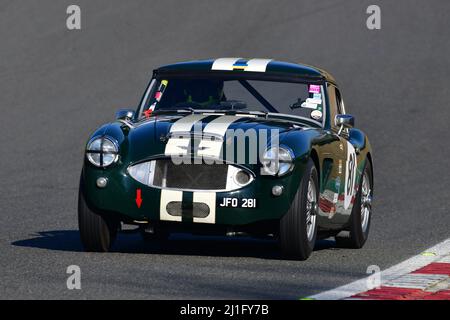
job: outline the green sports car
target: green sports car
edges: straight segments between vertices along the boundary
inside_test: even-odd
[[[367,137],[361,130],[354,128],[354,117],[346,113],[342,95],[333,77],[328,73],[315,67],[266,59],[221,58],[171,64],[156,69],[136,110],[122,109],[117,112],[115,121],[99,127],[91,136],[86,145],[84,163],[80,180],[78,212],[80,235],[86,251],[108,251],[124,223],[135,225],[146,241],[162,241],[173,232],[235,236],[245,235],[277,239],[286,257],[303,260],[309,257],[318,238],[335,236],[339,246],[361,248],[367,239],[370,227],[373,186],[372,150]]]

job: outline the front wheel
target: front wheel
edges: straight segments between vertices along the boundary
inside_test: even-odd
[[[311,158],[307,165],[299,187],[289,210],[282,218],[280,222],[280,243],[283,253],[288,257],[301,260],[306,260],[310,255],[313,250],[315,243],[317,231],[317,227],[316,218],[318,205],[319,191],[318,176],[316,168]]]
[[[348,230],[340,233],[336,236],[336,242],[339,247],[352,248],[362,248],[368,237],[370,226],[372,210],[373,182],[371,164],[367,158],[362,175],[359,188],[351,214],[349,224]]]
[[[82,183],[80,185],[78,208],[78,219],[81,242],[85,250],[89,252],[108,252],[113,243],[117,234],[119,223],[113,219],[103,216],[91,210],[87,204],[84,196]]]

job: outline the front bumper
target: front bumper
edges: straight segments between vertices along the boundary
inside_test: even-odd
[[[83,168],[81,181],[83,185],[84,197],[92,209],[112,214],[116,213],[131,220],[142,221],[176,221],[181,222],[226,225],[245,225],[267,220],[280,219],[288,210],[297,190],[304,167],[304,163],[298,163],[292,173],[280,178],[268,176],[257,176],[253,182],[241,189],[229,192],[215,192],[213,196],[215,207],[211,209],[210,215],[208,219],[194,218],[192,212],[184,213],[179,217],[169,217],[165,211],[167,200],[172,193],[142,184],[131,177],[127,172],[126,167],[119,164],[114,165],[110,168],[103,169],[94,167],[86,161]],[[183,201],[200,202],[208,197],[211,205],[211,193],[204,194],[200,191],[181,191]],[[256,207],[241,207],[243,199],[256,199]],[[276,185],[283,186],[283,193],[279,196],[272,196],[272,187]],[[96,182],[99,177],[105,177],[108,181],[106,188],[97,187]],[[239,207],[232,207],[232,201],[225,199],[237,199]],[[139,192],[142,203],[138,206],[136,199]],[[224,203],[228,203],[227,207],[220,206]]]

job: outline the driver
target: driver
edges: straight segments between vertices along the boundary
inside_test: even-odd
[[[191,103],[198,104],[199,106],[206,107],[217,105],[224,100],[223,89],[224,86],[222,81],[200,80],[195,80],[188,84],[185,88],[184,93],[186,98],[186,102]]]

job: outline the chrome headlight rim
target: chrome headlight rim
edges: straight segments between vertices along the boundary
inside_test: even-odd
[[[262,172],[266,175],[279,177],[284,176],[293,171],[294,167],[294,154],[291,148],[284,146],[278,146],[276,147],[271,147],[267,148],[263,154],[261,164],[262,162]],[[276,160],[278,161],[274,168],[272,165],[267,166],[267,162],[275,160],[273,157],[269,157],[267,156],[270,151],[273,154],[277,154],[278,156]],[[271,150],[275,150],[278,149],[278,152],[274,152]]]
[[[91,138],[87,144],[85,153],[87,158],[90,163],[96,167],[103,168],[108,167],[117,162],[119,155],[119,145],[117,140],[111,137],[103,135],[105,136],[98,136]],[[112,147],[112,150],[105,150],[104,145],[105,147],[105,142],[110,143],[109,147]],[[105,162],[105,155],[112,155],[113,157],[109,160]],[[93,146],[96,142],[98,146]],[[98,155],[98,160],[96,156],[96,155]]]

